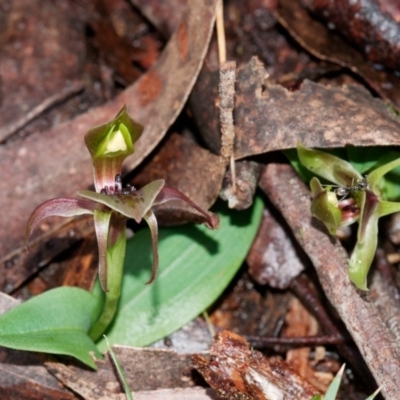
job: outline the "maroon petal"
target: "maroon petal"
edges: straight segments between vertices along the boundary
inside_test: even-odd
[[[217,229],[219,226],[219,217],[215,214],[211,212],[205,210],[200,207],[190,199],[184,194],[176,189],[170,187],[164,186],[159,193],[154,201],[154,205],[161,204],[171,200],[181,200],[185,202],[198,211],[203,215],[204,215],[207,220],[205,224],[208,228],[213,229]]]
[[[158,226],[156,218],[153,212],[150,209],[143,217],[146,221],[149,226],[151,233],[152,243],[153,261],[152,274],[149,280],[146,284],[151,284],[155,279],[157,275],[158,267],[159,263],[158,248]]]
[[[98,245],[99,257],[99,261],[98,265],[99,271],[98,273],[100,282],[103,289],[106,293],[108,291],[107,286],[107,279],[108,275],[107,270],[107,261],[108,239],[110,220],[112,212],[111,210],[106,212],[98,210],[94,211],[94,220],[96,236]]]
[[[86,214],[93,214],[94,210],[99,207],[97,204],[89,200],[84,200],[68,198],[57,198],[46,201],[38,206],[33,212],[30,217],[27,224],[25,239],[26,245],[27,245],[32,232],[37,225],[45,218],[52,216],[71,217]]]

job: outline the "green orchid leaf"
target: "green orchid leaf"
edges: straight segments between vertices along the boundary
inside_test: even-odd
[[[297,148],[298,154],[300,161],[307,169],[323,178],[340,186],[350,186],[362,178],[362,176],[353,168],[351,164],[331,154],[324,152],[304,147],[301,143],[298,143]]]
[[[99,314],[102,304],[99,298],[84,290],[73,287],[61,287],[44,293],[21,304],[0,316],[0,346],[21,350],[73,356],[92,368],[96,369],[96,365],[89,353],[93,352],[97,358],[102,357],[92,340],[88,337],[87,333],[91,325]]]
[[[198,315],[213,303],[227,286],[245,258],[258,229],[263,209],[262,201],[258,198],[250,210],[237,212],[227,209],[225,205],[219,207],[219,211],[222,212],[219,230],[209,230],[204,226],[191,225],[170,229],[164,228],[159,230],[159,247],[160,261],[158,277],[152,285],[145,285],[148,279],[148,272],[152,264],[151,258],[152,250],[148,230],[140,231],[133,239],[128,241],[124,276],[119,310],[113,323],[106,333],[110,342],[134,346],[145,346],[175,331]],[[99,347],[105,349],[105,342],[101,341]]]
[[[400,158],[398,158],[381,166],[373,170],[368,176],[369,185],[374,192],[378,191],[379,189],[378,183],[381,178],[390,171],[399,166],[400,166]]]
[[[132,191],[128,194],[123,193],[117,193],[110,195],[86,190],[82,190],[77,192],[78,195],[91,200],[105,205],[111,209],[122,214],[123,215],[128,218],[132,218],[139,223],[147,212],[152,206],[157,196],[165,184],[165,180],[159,179],[161,180],[156,180],[148,184],[139,190]]]
[[[287,157],[290,162],[292,166],[296,171],[304,182],[310,182],[310,180],[316,175],[311,172],[305,167],[304,167],[300,161],[298,154],[297,149],[287,149],[282,151],[285,156]]]
[[[341,224],[342,220],[342,215],[341,211],[338,207],[338,201],[336,195],[326,189],[324,189],[317,178],[313,178],[310,182],[310,187],[314,198],[311,207],[311,211],[314,216],[324,223],[328,230],[331,235],[335,235],[337,230]]]
[[[25,239],[26,245],[35,227],[45,218],[53,216],[70,217],[86,214],[93,214],[94,210],[99,207],[97,204],[91,201],[78,199],[66,198],[57,198],[46,201],[38,206],[32,213],[28,221],[26,229]]]
[[[381,217],[392,214],[393,213],[400,212],[400,202],[392,202],[382,201],[382,199],[379,203],[378,208],[379,206],[379,217]]]
[[[369,199],[367,193],[364,208],[361,212],[361,217],[358,229],[358,239],[349,261],[349,278],[355,285],[359,289],[367,291],[367,276],[376,251],[378,238],[378,229],[379,211],[378,203],[372,192],[371,193],[375,198]]]
[[[143,126],[130,118],[124,107],[112,121],[89,130],[86,134],[84,139],[87,147],[91,155],[94,169],[94,179],[96,191],[99,192],[105,187],[112,187],[114,184],[115,176],[121,173],[121,167],[123,162],[128,156],[134,152],[134,144],[139,138],[143,130]]]

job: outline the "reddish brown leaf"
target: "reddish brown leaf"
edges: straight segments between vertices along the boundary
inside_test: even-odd
[[[79,18],[76,8],[71,5],[70,1],[63,1],[17,0],[9,3],[9,7],[4,6],[1,11],[3,24],[0,39],[0,70],[2,103],[0,109],[0,120],[2,127],[14,123],[49,97],[67,88],[71,82],[80,80],[83,69],[84,42],[82,38],[84,31],[84,27]],[[10,130],[0,130],[0,141],[4,140]]]
[[[298,42],[302,46],[315,56],[323,60],[327,60],[345,67],[358,74],[383,98],[390,101],[395,105],[397,109],[400,109],[400,78],[389,72],[375,70],[372,65],[365,60],[364,56],[340,36],[312,17],[301,5],[299,0],[280,0],[277,15],[279,21]]]
[[[391,9],[380,9],[379,1],[375,0],[352,1],[350,0],[303,0],[303,4],[314,12],[360,48],[370,61],[381,64],[395,70],[400,70],[400,26],[388,12]]]

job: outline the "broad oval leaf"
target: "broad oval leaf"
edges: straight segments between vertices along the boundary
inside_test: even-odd
[[[259,198],[250,210],[237,212],[220,207],[220,226],[218,230],[212,231],[203,226],[191,225],[177,228],[159,229],[159,251],[160,261],[158,277],[152,285],[146,285],[151,267],[151,241],[147,230],[141,231],[133,238],[128,241],[123,285],[119,311],[113,324],[107,332],[107,336],[110,342],[134,346],[145,346],[175,331],[197,316],[215,301],[232,279],[244,260],[256,234],[262,214],[263,204]],[[106,350],[104,340],[99,343],[100,349]]]
[[[95,364],[88,352],[93,352],[99,359],[101,355],[93,342],[87,334],[91,325],[98,316],[102,305],[100,298],[82,289],[73,287],[62,287],[48,291],[21,304],[0,316],[0,345],[6,347],[20,350],[41,352],[73,356],[96,370]]]

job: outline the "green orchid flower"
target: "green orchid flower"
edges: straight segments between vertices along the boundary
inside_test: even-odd
[[[139,223],[143,219],[148,223],[151,233],[153,253],[153,269],[148,283],[152,283],[157,274],[158,262],[158,226],[152,207],[170,200],[179,200],[184,201],[201,213],[205,218],[205,223],[209,228],[214,229],[218,227],[219,221],[218,216],[201,208],[182,193],[175,189],[165,186],[165,181],[161,179],[154,181],[139,189],[129,185],[122,187],[121,170],[123,161],[134,152],[134,144],[139,138],[143,130],[143,126],[132,120],[124,107],[111,122],[92,129],[85,135],[85,143],[92,157],[94,176],[95,191],[83,190],[76,192],[80,198],[59,198],[48,200],[37,207],[29,218],[26,231],[26,240],[27,244],[32,232],[42,219],[52,216],[70,217],[85,214],[93,214],[99,253],[99,279],[105,294],[105,303],[103,312],[92,328],[90,334],[94,340],[99,338],[114,317],[120,295],[126,244],[126,222],[130,217]]]
[[[400,211],[400,203],[383,200],[379,185],[380,179],[388,172],[400,165],[400,159],[394,160],[375,169],[366,176],[362,176],[350,163],[330,154],[305,147],[299,143],[296,148],[301,163],[310,171],[334,184],[331,185],[322,185],[316,176],[310,182],[313,199],[311,210],[313,215],[324,223],[331,235],[335,235],[337,230],[341,226],[348,225],[358,221],[357,243],[350,257],[348,268],[350,280],[361,290],[367,290],[367,276],[377,248],[378,232],[378,221],[380,217]]]

